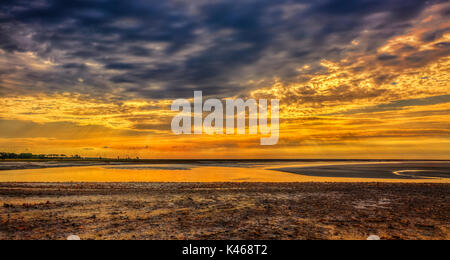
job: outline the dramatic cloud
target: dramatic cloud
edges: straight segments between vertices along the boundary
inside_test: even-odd
[[[28,151],[115,157],[133,155],[152,158],[254,158],[343,157],[448,158],[450,146],[450,37],[449,2],[444,0],[219,0],[172,0],[162,1],[140,0],[3,0],[0,4],[0,127],[0,150],[21,152]],[[169,110],[172,100],[178,98],[193,98],[193,90],[202,90],[205,97],[224,98],[235,97],[280,98],[281,135],[278,147],[259,147],[260,136],[174,136],[170,130],[170,122],[175,113]]]

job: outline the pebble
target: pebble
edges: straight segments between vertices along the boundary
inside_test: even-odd
[[[371,241],[375,241],[380,240],[382,239],[378,236],[376,235],[372,235],[368,237],[367,240]]]
[[[67,237],[67,240],[72,241],[78,241],[82,239],[78,236],[76,235],[75,235],[71,235]]]

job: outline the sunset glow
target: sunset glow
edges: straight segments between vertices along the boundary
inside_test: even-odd
[[[140,0],[127,7],[125,0],[113,8],[98,1],[73,1],[76,8],[64,7],[60,1],[9,1],[0,7],[0,151],[23,153],[52,153],[98,157],[183,158],[349,158],[450,159],[450,4],[446,1],[378,1],[373,8],[360,8],[356,5],[331,9],[335,1],[241,1],[237,4],[224,1],[165,1],[149,4]],[[260,135],[204,135],[174,135],[170,128],[171,119],[177,114],[169,109],[172,101],[179,98],[192,98],[195,90],[203,91],[205,98],[229,98],[280,99],[280,139],[276,146],[260,147]]]

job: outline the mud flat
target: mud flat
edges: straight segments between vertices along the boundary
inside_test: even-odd
[[[312,167],[289,167],[274,169],[279,171],[298,174],[305,176],[316,177],[339,178],[379,179],[387,179],[392,180],[396,179],[400,180],[417,179],[450,179],[450,162],[398,162],[396,163],[359,164],[314,166]]]
[[[0,161],[0,172],[3,171],[17,170],[34,169],[58,168],[69,167],[80,167],[106,165],[111,165],[111,163],[100,162],[76,161],[72,162],[56,161]],[[120,163],[116,163],[112,165],[117,165]]]
[[[450,184],[382,183],[186,183],[89,183],[54,184],[0,183],[0,239],[64,239],[73,234],[85,239],[248,239],[252,240],[269,239],[365,239],[370,235],[377,235],[384,239],[450,239]]]

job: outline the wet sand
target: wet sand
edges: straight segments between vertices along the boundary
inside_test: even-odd
[[[27,161],[0,161],[0,172],[4,171],[17,170],[37,169],[56,168],[79,167],[96,166],[114,164],[120,164],[118,163],[92,162],[86,161],[74,161],[70,162],[60,161]]]
[[[415,179],[446,179],[450,178],[450,162],[400,162],[396,163],[361,164],[332,165],[305,167],[289,167],[276,169],[280,171],[298,174],[305,176],[335,178],[359,178],[374,179],[374,178],[391,180],[396,179],[402,180]]]
[[[185,164],[121,164],[69,167],[52,167],[40,169],[31,169],[9,170],[0,171],[0,182],[23,183],[42,183],[47,182],[58,183],[73,182],[77,183],[88,182],[98,183],[105,182],[140,182],[161,183],[165,182],[186,183],[259,182],[279,183],[302,182],[384,182],[417,183],[450,183],[450,162],[380,162],[375,164],[366,162],[342,162],[336,166],[336,162],[279,163],[209,163]]]
[[[254,240],[271,239],[365,239],[370,235],[377,235],[384,239],[450,239],[450,184],[356,183],[187,183],[116,183],[52,184],[0,183],[0,239],[64,239],[73,233],[84,239],[246,239]]]

